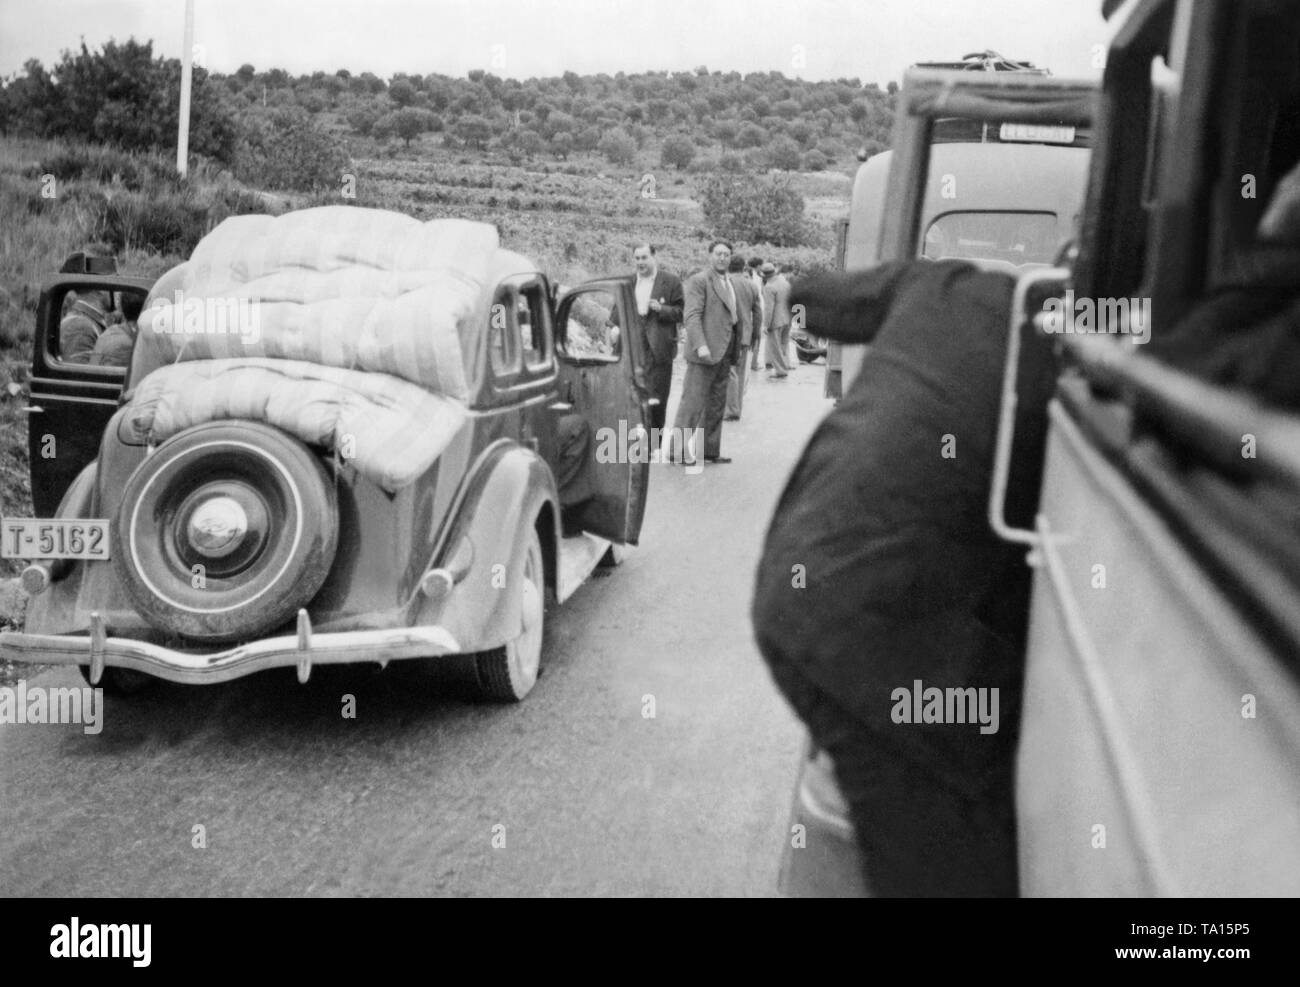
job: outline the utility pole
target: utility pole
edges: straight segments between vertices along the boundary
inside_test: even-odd
[[[192,72],[194,0],[186,0],[184,24],[184,40],[182,52],[182,61],[177,152],[177,170],[181,178],[187,177]]]

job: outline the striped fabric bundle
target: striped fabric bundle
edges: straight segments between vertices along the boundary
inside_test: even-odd
[[[332,449],[387,491],[399,490],[430,467],[466,420],[471,357],[481,330],[478,308],[499,242],[493,225],[452,219],[421,222],[395,212],[333,205],[276,216],[239,216],[225,220],[199,243],[190,259],[157,280],[139,320],[128,420],[139,441],[158,443],[191,426],[214,420],[256,420],[279,427],[308,443]]]
[[[276,358],[389,374],[460,400],[468,399],[467,364],[478,329],[474,321],[490,263],[499,245],[495,226],[451,218],[422,222],[395,212],[331,205],[277,216],[240,216],[227,219],[200,242],[189,261],[165,275],[155,287],[138,324],[150,369],[182,360]]]
[[[214,420],[255,420],[278,427],[308,443],[331,449],[383,489],[393,492],[412,482],[434,463],[468,417],[464,404],[387,374],[359,372],[298,361],[253,358],[179,362],[152,372],[135,390],[126,421],[136,440],[158,443],[192,426]]]

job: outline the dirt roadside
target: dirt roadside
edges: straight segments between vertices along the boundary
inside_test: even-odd
[[[26,596],[22,590],[18,579],[0,579],[0,631],[21,628],[26,606]],[[0,660],[0,686],[11,685],[20,678],[29,677],[35,673],[36,666]]]

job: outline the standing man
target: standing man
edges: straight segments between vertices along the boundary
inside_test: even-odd
[[[729,375],[725,420],[740,420],[744,394],[748,383],[747,377],[750,354],[757,345],[761,334],[762,320],[761,291],[756,288],[747,273],[744,258],[734,254],[729,265],[729,276],[735,288],[739,309],[741,331],[739,356]]]
[[[763,264],[762,271],[765,282],[763,291],[765,300],[764,335],[766,339],[767,359],[772,368],[768,380],[786,379],[791,368],[789,361],[789,336],[792,317],[790,302],[790,283],[771,262]]]
[[[761,306],[765,316],[766,310],[766,304],[763,294],[764,280],[761,273],[763,261],[760,257],[751,257],[747,263],[748,270],[747,275],[759,297]],[[750,369],[756,371],[760,369],[762,342],[762,328],[764,323],[761,319],[756,329],[757,340],[753,344],[752,348]]]
[[[679,454],[689,465],[699,453],[687,438],[704,431],[704,461],[721,464],[732,461],[719,453],[730,369],[740,355],[740,302],[734,284],[727,274],[732,251],[731,243],[716,239],[710,246],[708,267],[687,279],[684,286],[684,318],[687,363],[682,396],[672,430],[687,447]]]
[[[658,268],[655,246],[645,243],[634,247],[633,258],[635,267],[634,288],[641,335],[645,342],[644,364],[647,384],[651,397],[650,422],[653,447],[657,450],[664,425],[670,390],[673,362],[676,354],[678,330],[683,314],[683,288],[679,278]]]

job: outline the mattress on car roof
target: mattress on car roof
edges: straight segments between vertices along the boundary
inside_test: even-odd
[[[192,426],[216,420],[250,420],[268,423],[310,444],[332,451],[386,491],[395,492],[415,480],[437,460],[469,416],[463,403],[390,375],[327,367],[303,361],[245,358],[179,362],[152,372],[136,389],[127,410],[125,425],[134,441],[158,444]]]
[[[363,474],[389,491],[405,486],[431,466],[465,420],[478,305],[500,242],[494,225],[448,218],[424,222],[390,211],[332,205],[279,216],[239,216],[225,220],[199,242],[189,260],[167,272],[157,281],[140,317],[127,420],[137,440],[155,444],[206,420],[263,421],[346,458]]]
[[[137,366],[146,372],[178,361],[244,358],[280,358],[354,370],[390,374],[454,399],[468,400],[468,365],[478,328],[474,317],[500,240],[492,224],[453,219],[422,221],[391,211],[330,205],[272,217],[262,215],[229,217],[200,241],[189,260],[165,274],[156,284],[140,317]]]

